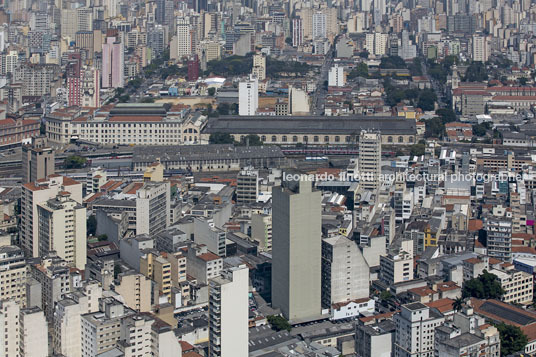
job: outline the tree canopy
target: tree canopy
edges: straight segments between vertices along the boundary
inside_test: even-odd
[[[485,64],[481,62],[472,62],[467,69],[464,77],[463,80],[467,82],[480,82],[484,81],[488,79],[488,75]]]
[[[64,161],[64,165],[65,169],[78,169],[82,168],[86,165],[87,159],[83,157],[76,155],[71,155],[73,156],[68,156]]]
[[[367,63],[361,62],[347,75],[347,79],[353,79],[358,77],[362,77],[367,78],[368,76],[368,67]]]
[[[254,146],[259,146],[263,145],[263,143],[258,135],[254,134],[249,134],[243,138],[238,145],[245,146],[245,145]]]
[[[504,323],[501,323],[496,326],[500,334],[501,344],[501,356],[507,356],[524,350],[525,346],[528,342],[528,338],[527,337],[518,326],[509,325]]]
[[[400,57],[398,56],[390,56],[386,57],[382,57],[379,67],[383,69],[403,69],[407,68],[405,61]]]
[[[95,235],[96,233],[97,225],[97,221],[95,215],[90,215],[88,219],[87,220],[87,234],[90,235]]]
[[[283,317],[279,315],[270,315],[266,318],[272,327],[274,329],[277,331],[286,330],[290,332],[292,327],[287,320]]]
[[[210,144],[231,144],[235,143],[233,138],[230,134],[226,133],[212,133],[214,134],[210,134],[209,141]]]
[[[499,280],[498,280],[497,276],[485,270],[480,276],[479,276],[466,282],[463,287],[462,296],[465,298],[469,297],[473,297],[481,299],[499,299],[504,293]]]

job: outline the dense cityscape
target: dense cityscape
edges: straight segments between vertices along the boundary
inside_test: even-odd
[[[536,3],[527,0],[15,0],[0,0],[0,213],[0,357],[467,357],[536,356]]]

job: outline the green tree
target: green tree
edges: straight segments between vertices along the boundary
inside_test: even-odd
[[[482,124],[474,124],[472,127],[473,135],[475,135],[481,137],[485,136],[487,131],[487,129],[486,125]]]
[[[368,59],[369,55],[369,54],[368,50],[365,50],[361,52],[357,55],[362,58]]]
[[[410,155],[415,156],[419,156],[424,155],[425,151],[425,144],[419,143],[417,144],[415,144],[410,147]]]
[[[263,145],[263,143],[258,135],[254,134],[250,134],[246,136],[240,141],[239,145],[244,146],[247,144],[250,146],[259,146]]]
[[[397,56],[389,56],[387,57],[383,57],[381,60],[380,65],[379,67],[383,69],[404,69],[407,67],[405,62],[401,57]]]
[[[452,109],[448,108],[441,108],[437,110],[436,109],[436,113],[441,119],[444,124],[456,121],[457,119],[456,115]]]
[[[490,273],[485,269],[482,274],[477,277],[466,282],[463,287],[462,294],[463,298],[474,297],[480,299],[499,299],[504,294],[504,290],[502,289],[501,284],[496,275]]]
[[[208,95],[210,96],[214,96],[216,91],[217,90],[213,87],[209,87],[208,90]]]
[[[94,236],[96,234],[97,224],[96,216],[91,214],[87,220],[87,233],[88,235],[92,235]]]
[[[287,37],[285,40],[285,41],[288,45],[292,45],[293,42],[291,37]]]
[[[229,115],[230,113],[230,105],[227,103],[220,103],[217,108],[217,112],[221,115]]]
[[[503,323],[496,325],[496,327],[500,333],[501,345],[501,356],[507,356],[524,350],[525,347],[528,342],[528,338],[519,327]]]
[[[68,156],[64,161],[64,165],[65,169],[79,169],[85,167],[87,160],[86,158],[76,155],[71,155],[73,156]]]
[[[484,81],[488,79],[488,75],[486,69],[486,65],[481,62],[472,62],[467,69],[464,77],[463,80],[467,82],[480,82]]]
[[[154,103],[155,101],[156,100],[152,97],[146,97],[142,98],[140,102],[143,103]]]
[[[290,332],[292,327],[287,320],[283,317],[279,315],[270,315],[266,318],[272,327],[274,329],[277,331],[286,330]]]
[[[417,107],[421,108],[424,111],[429,111],[434,109],[435,105],[435,101],[437,100],[437,96],[434,91],[429,89],[426,89],[421,91],[418,100]]]
[[[425,121],[425,137],[433,137],[438,138],[444,136],[445,132],[445,126],[441,119],[442,118],[436,117]]]
[[[108,238],[107,234],[102,234],[97,237],[98,239],[98,241],[107,241],[108,239]]]
[[[380,293],[380,300],[385,301],[387,301],[393,299],[394,297],[390,291],[386,290],[385,290]]]
[[[452,306],[455,312],[456,311],[460,311],[462,309],[464,301],[460,296],[453,301]]]
[[[226,133],[212,133],[214,134],[210,134],[209,141],[210,144],[231,144],[235,143],[233,138],[230,134]]]
[[[519,81],[520,85],[525,86],[527,83],[527,78],[523,77],[519,78]]]
[[[130,96],[127,94],[125,94],[118,97],[119,104],[120,103],[126,103],[130,100]]]
[[[368,66],[365,62],[361,62],[348,74],[347,78],[349,79],[353,79],[359,77],[369,78],[368,77],[369,73],[368,72]]]

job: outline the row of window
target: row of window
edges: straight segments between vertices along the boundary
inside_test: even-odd
[[[397,143],[403,143],[404,141],[403,135],[397,138]],[[394,138],[391,136],[387,136],[387,142],[392,143],[394,142]],[[281,138],[281,142],[288,142],[288,138],[285,134]],[[271,142],[277,142],[277,135],[273,135],[271,138]],[[319,136],[313,136],[313,142],[319,142],[320,140]],[[335,136],[334,139],[335,142],[341,142],[341,136]],[[345,142],[352,142],[351,136],[345,136]],[[292,142],[298,142],[298,136],[292,136]],[[330,136],[324,136],[324,142],[330,142]],[[261,136],[261,141],[266,142],[268,138],[264,135]],[[303,136],[303,142],[309,142],[309,137],[307,136]],[[409,143],[414,141],[413,137],[409,136]],[[245,139],[245,135],[241,135],[240,138],[241,141]]]

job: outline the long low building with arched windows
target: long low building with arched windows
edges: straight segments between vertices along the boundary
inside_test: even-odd
[[[380,132],[383,144],[411,145],[417,141],[417,132],[415,120],[389,116],[357,116],[339,117],[305,116],[222,116],[215,118],[210,118],[202,133],[202,140],[208,140],[211,134],[221,133],[233,136],[236,141],[240,141],[248,135],[258,135],[263,143],[285,145],[294,144],[327,145],[348,144],[357,143],[362,130],[376,130]]]

